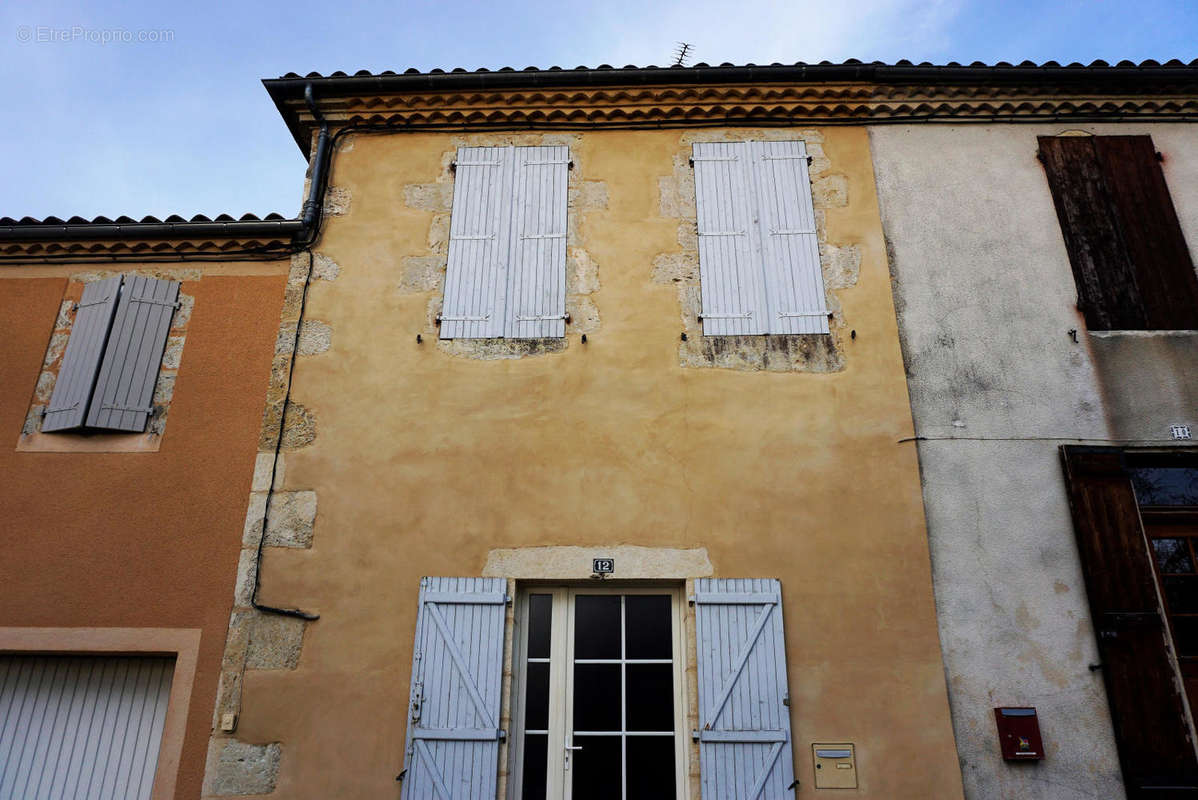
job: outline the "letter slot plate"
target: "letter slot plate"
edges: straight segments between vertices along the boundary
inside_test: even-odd
[[[850,743],[818,743],[812,745],[816,788],[858,788],[854,745]]]

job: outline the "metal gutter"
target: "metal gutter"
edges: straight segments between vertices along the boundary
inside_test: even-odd
[[[250,236],[266,236],[275,237],[292,236],[304,230],[304,222],[298,218],[288,220],[156,223],[70,224],[32,224],[0,226],[0,241],[135,239],[163,239],[189,237],[229,238],[244,238]]]

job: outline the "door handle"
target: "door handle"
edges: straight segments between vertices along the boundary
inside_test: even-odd
[[[570,743],[570,739],[568,736],[565,741],[564,750],[565,750],[564,759],[564,769],[568,770],[570,766],[570,755],[572,751],[579,751],[585,748],[581,746],[572,746]]]

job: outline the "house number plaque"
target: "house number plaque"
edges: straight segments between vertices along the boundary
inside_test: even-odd
[[[610,558],[595,558],[593,561],[593,574],[605,575],[614,573],[614,559]]]

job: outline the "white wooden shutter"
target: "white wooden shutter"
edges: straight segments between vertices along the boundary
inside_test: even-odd
[[[692,150],[695,174],[704,335],[829,333],[806,149],[803,141],[695,143]]]
[[[152,409],[152,398],[174,311],[178,306],[179,282],[134,275],[126,277],[87,416],[87,427],[134,432],[143,432]]]
[[[49,404],[43,420],[41,430],[47,432],[72,429],[82,426],[86,418],[88,405],[95,383],[120,292],[122,277],[118,276],[90,283],[85,286]]]
[[[780,585],[775,579],[701,579],[696,582],[695,609],[696,614],[701,786],[703,800],[774,800],[789,796],[793,781],[793,771]]]
[[[567,197],[569,150],[567,146],[513,147],[516,167],[514,192],[511,270],[509,280],[511,300],[504,335],[511,338],[563,337],[565,333],[565,277],[567,230]]]
[[[510,230],[514,167],[514,153],[511,147],[462,147],[457,153],[445,289],[440,328],[441,339],[503,337],[510,252]]]
[[[749,142],[754,168],[764,278],[769,305],[767,330],[774,334],[829,333],[806,149],[803,141]]]
[[[413,658],[403,800],[495,800],[497,787],[499,730],[506,594],[506,581],[501,578],[457,578],[429,577],[422,579]]]
[[[174,658],[28,656],[4,655],[0,657],[0,798],[30,800],[49,798],[94,798],[98,800],[145,800],[151,796],[169,698]]]
[[[695,173],[703,326],[705,335],[759,334],[769,332],[766,326],[767,306],[760,262],[760,243],[756,218],[749,145],[743,142],[694,143],[692,154]]]

